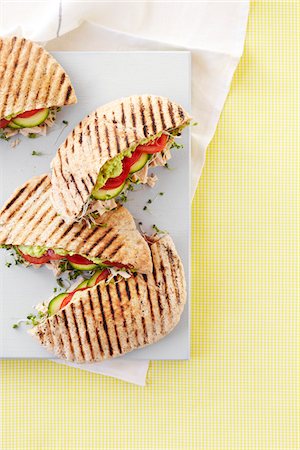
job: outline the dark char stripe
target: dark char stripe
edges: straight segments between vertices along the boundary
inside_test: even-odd
[[[124,331],[126,334],[126,340],[129,345],[129,335],[125,318],[124,309],[122,303],[122,298],[120,290],[119,285],[117,282],[115,285],[117,293],[120,306],[122,314],[123,321],[123,325]]]
[[[167,251],[170,265],[171,268],[173,281],[176,293],[176,298],[178,305],[180,302],[180,289],[178,283],[178,279],[175,265],[174,260],[175,260],[174,255],[172,251],[169,247],[167,247]]]
[[[153,130],[153,134],[155,135],[157,131],[156,123],[154,115],[152,101],[151,97],[148,97],[148,101],[149,107],[151,118]]]
[[[66,102],[68,101],[72,91],[72,88],[69,84],[67,91],[65,99],[65,103]]]
[[[4,211],[2,212],[8,211],[9,209],[14,203],[22,194],[27,188],[27,186],[24,186],[23,188],[18,191],[12,199],[6,206]]]
[[[126,127],[126,123],[124,107],[123,101],[121,104],[121,109],[122,113],[121,120],[122,124]],[[128,137],[126,131],[125,134],[125,138],[127,147],[129,146],[129,142]]]
[[[162,108],[161,100],[159,99],[156,101],[158,102],[158,106],[161,120],[162,124],[162,128],[165,129],[167,128],[166,125],[164,116]]]
[[[169,294],[167,288],[167,283],[165,271],[165,268],[163,264],[162,259],[161,261],[160,268],[162,275],[164,283],[164,287],[165,295],[168,305],[170,311],[171,313],[171,308]]]
[[[14,216],[29,198],[32,197],[32,196],[44,182],[47,178],[47,175],[40,180],[40,181],[27,195],[20,205],[14,210],[13,210],[7,218],[7,220]],[[25,190],[27,187],[26,185]]]
[[[162,316],[163,308],[161,303],[160,292],[160,288],[157,293],[157,299],[159,310],[160,316],[162,320]],[[157,277],[157,275],[154,261],[153,260],[153,256],[151,252],[151,256],[153,265],[153,276],[155,283],[156,286],[158,286]],[[161,325],[163,329],[163,322],[161,319]]]
[[[76,190],[80,196],[82,200],[84,200],[80,190],[79,189],[75,179],[72,173],[70,176],[70,178],[72,183],[74,183]]]
[[[149,136],[148,135],[148,128],[146,124],[145,117],[145,108],[143,104],[142,99],[143,98],[139,97],[140,110],[140,114],[143,127],[143,132],[145,137]]]
[[[146,284],[147,294],[147,299],[150,306],[151,317],[152,319],[153,324],[155,324],[155,318],[153,310],[152,299],[151,301],[151,296],[148,284],[148,278],[146,274],[142,274],[143,277]]]
[[[109,285],[106,285],[106,291],[108,296],[110,307],[111,312],[113,320],[115,332],[116,334],[118,348],[120,353],[122,353],[122,351],[121,347],[118,333],[115,321],[115,316],[112,302]]]
[[[101,292],[99,284],[97,286],[97,290],[100,308],[103,322],[103,326],[108,342],[109,350],[109,354],[112,356],[114,352],[112,347],[109,334],[106,320],[104,312],[104,308],[103,308]]]
[[[104,353],[102,346],[100,335],[96,326],[96,320],[94,315],[94,311],[93,304],[90,292],[90,290],[88,290],[88,294],[90,310],[91,310],[93,317],[93,322],[95,326],[95,331],[97,338],[98,343],[100,351],[100,354],[103,355]]]
[[[66,328],[69,332],[69,326],[66,314],[65,309],[62,309],[61,312],[61,317],[64,322]],[[71,349],[72,354],[74,355],[74,350],[72,340],[70,336],[70,333],[68,333],[68,336]]]
[[[84,358],[83,348],[78,326],[76,317],[74,311],[74,303],[70,303],[70,310],[73,316],[73,320],[75,325],[76,331],[76,336],[78,336],[79,346],[82,357]]]
[[[176,123],[174,115],[173,106],[171,102],[168,102],[168,108],[169,114],[171,119],[172,127],[175,127]]]
[[[92,357],[92,359],[94,359],[94,355],[93,350],[91,343],[91,339],[88,328],[87,321],[86,319],[83,304],[81,299],[78,304],[79,304],[82,312],[83,320],[85,325],[86,335],[87,342],[88,342]]]

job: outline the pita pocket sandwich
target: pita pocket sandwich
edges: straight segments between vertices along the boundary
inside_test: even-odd
[[[171,155],[172,146],[178,146],[174,140],[190,122],[191,118],[185,110],[178,104],[166,98],[152,95],[135,95],[130,97],[117,100],[101,107],[83,119],[71,133],[60,147],[52,162],[52,199],[54,207],[66,222],[70,223],[79,218],[96,211],[101,215],[108,209],[112,209],[116,206],[115,198],[135,184],[147,184],[153,187],[157,178],[153,175],[148,175],[149,168],[166,165]]]
[[[57,275],[66,270],[93,271],[113,267],[125,270],[146,273],[152,273],[152,260],[148,244],[142,235],[138,232],[133,218],[127,209],[119,205],[113,211],[109,211],[100,217],[94,214],[93,223],[85,221],[68,224],[55,212],[50,200],[51,183],[48,175],[44,174],[33,178],[26,182],[15,191],[0,211],[0,245],[8,250],[14,250],[19,262],[36,267],[46,264],[51,266]]]
[[[170,333],[179,322],[186,300],[186,290],[184,273],[182,264],[171,238],[167,235],[161,238],[149,238],[149,242],[153,264],[153,272],[149,274],[132,274],[127,278],[116,276],[108,276],[100,273],[82,283],[70,292],[61,294],[51,300],[49,304],[43,304],[44,310],[39,304],[40,316],[40,323],[36,324],[29,332],[38,339],[39,343],[50,352],[63,359],[80,363],[100,361],[122,355],[134,350],[156,342]]]
[[[19,133],[31,137],[38,135],[45,135],[47,128],[53,126],[57,112],[62,106],[75,104],[77,100],[74,89],[68,75],[58,62],[41,46],[25,38],[14,36],[6,38],[0,38],[0,125],[1,137],[5,139]]]

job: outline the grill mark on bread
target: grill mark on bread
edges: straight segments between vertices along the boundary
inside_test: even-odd
[[[111,151],[109,141],[109,134],[107,126],[106,121],[104,120],[105,133],[106,141],[107,148],[109,157],[111,157]],[[104,118],[105,119],[105,115]]]
[[[115,256],[122,247],[123,249],[123,244],[121,244],[111,253],[110,253],[109,257],[111,258]]]
[[[40,219],[36,211],[36,213],[33,213],[31,217],[28,219],[28,223],[26,217],[26,226],[24,230],[26,230],[27,230],[27,233],[24,232],[24,234],[22,234],[22,239],[25,243],[29,235],[33,233],[33,230],[36,231],[35,226],[35,225],[40,223],[41,221],[42,220]],[[50,213],[50,215],[54,213],[54,215],[51,217],[54,218],[55,216],[55,213],[52,209],[48,208],[45,212],[43,216],[43,221]],[[46,241],[44,238],[44,242]]]
[[[101,292],[100,287],[101,286],[97,285],[97,290],[99,301],[100,308],[103,322],[103,326],[107,339],[109,348],[109,352],[110,356],[112,356],[114,352],[113,351],[112,345],[111,343],[107,325],[106,318],[104,312],[104,308],[103,308]]]
[[[72,358],[74,358],[75,354],[73,345],[69,330],[69,326],[68,321],[64,307],[60,312],[61,313],[60,316],[63,321],[67,331],[66,335],[68,339],[70,347]]]
[[[78,304],[80,307],[82,314],[84,324],[86,333],[87,344],[88,343],[92,358],[93,360],[94,358],[94,354],[91,342],[91,338],[88,327],[87,321],[85,315],[84,307],[81,299],[80,299]]]
[[[90,173],[88,173],[88,176],[93,186],[95,185],[95,182],[92,177]]]
[[[81,191],[78,187],[77,183],[72,173],[70,176],[70,178],[74,185],[76,189],[82,200],[84,200],[83,196],[82,195]]]
[[[178,112],[181,119],[184,119],[185,118],[185,114],[181,106],[179,104],[178,106]]]
[[[106,251],[104,252],[107,252],[108,249],[111,245],[118,237],[117,235],[113,235],[111,239],[106,243],[104,249],[103,247],[102,252]]]
[[[69,186],[69,184],[64,174],[63,169],[62,158],[60,148],[57,153],[59,158],[60,166],[60,173],[67,187]],[[63,197],[62,197],[63,199],[65,198]],[[65,199],[64,202],[65,204]]]
[[[155,323],[155,318],[153,310],[153,306],[150,292],[148,282],[148,278],[146,274],[142,274],[144,280],[146,284],[147,298],[148,302],[150,306],[151,317],[153,325],[154,327]]]
[[[148,102],[149,108],[151,119],[153,131],[153,135],[155,135],[157,130],[156,122],[153,110],[152,100],[151,97],[148,97]]]
[[[66,356],[65,347],[62,338],[61,334],[60,329],[59,323],[57,315],[55,315],[54,317],[53,315],[53,320],[57,321],[56,322],[56,328],[58,332],[56,334],[56,338],[57,338],[59,342],[59,346],[61,347],[62,355],[65,356]]]
[[[19,190],[6,206],[4,210],[2,211],[2,215],[5,211],[6,213],[15,202],[22,194],[27,188],[27,186],[25,186]]]
[[[35,80],[34,69],[35,71],[35,66],[33,63],[31,66],[31,71],[29,75],[29,81],[27,85],[26,90],[25,97],[26,101],[28,100],[28,96],[31,91],[32,85]],[[40,60],[42,53],[42,48],[39,48],[37,52],[36,59],[39,60]],[[31,51],[28,56],[28,62],[29,60],[32,55]]]
[[[70,97],[72,90],[72,88],[69,84],[67,91],[65,99],[65,103],[67,103]]]
[[[97,142],[99,150],[99,154],[101,154],[102,149],[101,147],[101,143],[99,131],[98,120],[98,114],[96,110],[95,115],[94,125],[96,132]],[[94,186],[95,182],[93,181],[92,181]],[[89,175],[90,177],[90,174]]]
[[[149,136],[148,135],[148,128],[146,124],[145,117],[145,112],[144,114],[145,108],[145,107],[142,101],[142,99],[143,98],[139,97],[139,106],[140,106],[139,110],[141,118],[142,126],[143,124],[143,132],[145,137]]]
[[[127,328],[127,324],[126,322],[124,310],[122,302],[122,297],[118,283],[116,283],[115,286],[116,289],[119,302],[122,315],[123,320],[123,324],[124,332],[126,335],[126,342],[129,346],[129,333]]]
[[[135,140],[137,140],[136,123],[136,119],[134,110],[134,106],[131,99],[130,100],[131,117],[132,123],[132,130],[134,134]]]
[[[89,253],[100,243],[100,239],[102,241],[111,230],[112,232],[112,228],[109,228],[105,233],[104,235],[100,235],[102,236],[94,242],[92,242],[90,246],[87,250],[88,254]],[[95,227],[88,235],[85,239],[85,242],[89,241],[90,239],[93,235],[98,233],[99,229],[100,228]]]
[[[126,127],[126,121],[125,116],[124,105],[122,101],[121,103],[121,122],[124,127]],[[129,147],[129,142],[126,130],[125,133],[126,146]]]
[[[84,186],[85,190],[87,193],[88,195],[90,191],[89,190],[85,182],[84,178],[81,178],[81,181]]]
[[[70,310],[72,314],[75,327],[76,331],[76,335],[78,338],[80,352],[83,359],[85,359],[84,356],[83,349],[83,345],[79,331],[79,329],[76,316],[74,310],[74,304],[72,301],[70,304]]]
[[[162,108],[162,104],[160,99],[157,99],[158,107],[159,111],[162,124],[162,126],[165,130],[167,127],[165,121],[165,120]]]
[[[143,329],[143,342],[146,343],[148,342],[148,335],[146,327],[144,313],[142,309],[141,310],[141,318]],[[138,277],[135,277],[135,287],[137,294],[139,302],[140,300],[140,288],[138,280]]]
[[[111,296],[110,289],[109,285],[105,285],[106,290],[109,302],[111,314],[112,314],[114,328],[116,336],[119,353],[122,354],[122,350],[119,337],[118,331],[116,325],[115,319],[115,315],[112,301]]]
[[[96,321],[95,317],[94,312],[93,302],[92,302],[90,290],[88,290],[88,297],[90,309],[92,314],[94,327],[97,340],[99,346],[100,354],[103,355],[104,355],[104,351],[103,350],[100,336],[99,331],[96,326]],[[98,300],[99,302],[99,299]]]
[[[174,116],[173,105],[169,100],[168,102],[168,109],[171,120],[172,126],[174,128],[176,124],[175,118]]]
[[[22,83],[25,76],[25,74],[27,70],[29,61],[29,56],[25,64],[24,65],[22,72],[20,76],[20,91],[22,91]],[[30,56],[31,50],[33,45],[32,42],[29,42],[28,44],[28,48],[27,52]],[[13,105],[14,107],[17,101],[17,97],[16,96],[13,102]],[[26,47],[26,42],[25,45]]]
[[[135,317],[132,312],[132,307],[131,304],[129,308],[131,321],[135,336],[135,340],[138,345],[138,337],[137,326]],[[128,282],[125,282],[125,288],[127,296],[127,298],[129,302],[130,305],[131,303],[131,295],[129,286]]]
[[[167,282],[166,278],[165,269],[162,259],[160,259],[160,269],[162,276],[164,284],[164,289],[165,295],[167,302],[170,313],[171,311],[171,307],[169,295],[167,288]]]
[[[171,248],[167,247],[167,252],[169,260],[169,264],[171,269],[173,282],[174,285],[176,298],[177,304],[180,302],[180,289],[178,283],[178,279],[176,271],[176,269],[174,266],[174,261],[176,261],[173,252]]]
[[[153,259],[152,252],[151,254],[153,265],[153,276],[156,286],[158,286],[157,276],[156,271],[155,265]],[[159,308],[160,316],[162,315],[163,309],[161,302],[160,296],[158,293],[157,297],[158,303]]]
[[[16,58],[13,64],[14,65],[13,72],[12,76],[9,79],[9,81],[7,89],[7,93],[5,94],[5,98],[3,103],[3,107],[4,109],[7,105],[7,101],[9,96],[12,83],[14,79],[16,72],[15,68],[16,69],[21,51],[22,49],[22,44],[24,43],[25,39],[23,38],[20,43],[19,47],[17,51]],[[14,40],[14,45],[16,41],[17,40]]]
[[[15,210],[12,211],[10,215],[6,218],[6,221],[12,218],[21,208],[26,201],[28,201],[28,199],[32,197],[32,196],[38,189],[43,183],[47,177],[48,176],[44,176],[41,180],[32,190],[28,192],[27,196],[23,199],[21,204],[17,206]],[[27,185],[24,187],[27,188]]]

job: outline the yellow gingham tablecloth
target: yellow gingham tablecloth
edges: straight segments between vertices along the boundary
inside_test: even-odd
[[[119,381],[48,362],[34,361],[2,361],[2,450],[69,450],[134,449],[277,450],[300,450],[299,380],[299,302],[299,176],[300,172],[299,103],[300,5],[297,1],[267,2],[260,1],[251,5],[245,52],[236,74],[215,137],[208,150],[206,163],[193,205],[192,359],[188,362],[156,362],[151,364],[146,389]]]

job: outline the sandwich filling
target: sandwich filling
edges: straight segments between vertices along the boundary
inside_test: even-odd
[[[114,199],[128,189],[131,183],[138,184],[148,184],[151,188],[155,185],[157,178],[154,174],[148,175],[149,169],[158,166],[165,166],[171,157],[170,149],[173,147],[180,147],[175,142],[175,137],[180,136],[182,131],[190,123],[188,122],[178,128],[159,133],[147,139],[142,140],[139,144],[129,148],[117,156],[106,162],[100,170],[97,180],[88,203],[83,208],[84,214],[91,213],[96,211],[101,214],[106,210],[110,210],[116,207],[116,203]]]
[[[18,259],[18,263],[39,267],[42,265],[46,265],[50,264],[56,273],[59,274],[68,270],[87,271],[93,271],[108,268],[113,266],[122,269],[122,268],[127,269],[134,270],[133,267],[130,267],[121,263],[113,262],[113,263],[107,260],[104,261],[99,258],[93,257],[87,257],[87,255],[83,255],[57,248],[50,249],[46,247],[38,246],[26,246],[22,245],[16,246],[6,245],[2,245],[1,248],[14,249],[17,254]]]
[[[19,133],[27,137],[35,137],[35,135],[46,135],[47,127],[52,127],[54,123],[56,118],[56,113],[61,109],[56,107],[52,107],[50,108],[36,109],[31,111],[27,111],[11,115],[0,120],[0,129],[2,138],[7,139]]]

